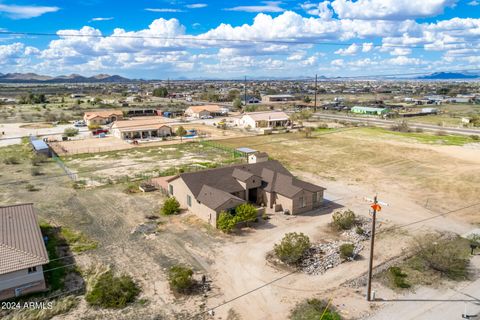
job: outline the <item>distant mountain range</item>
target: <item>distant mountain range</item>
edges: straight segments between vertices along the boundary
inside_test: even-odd
[[[63,75],[55,77],[40,75],[33,73],[13,73],[1,74],[0,72],[0,83],[114,83],[131,82],[135,80],[133,80],[116,75],[100,74],[90,77],[85,77],[81,75],[75,74],[67,75]]]
[[[454,79],[480,79],[480,75],[472,74],[461,73],[451,72],[437,72],[429,75],[417,77],[416,79],[423,80],[439,80],[443,79],[447,80]]]

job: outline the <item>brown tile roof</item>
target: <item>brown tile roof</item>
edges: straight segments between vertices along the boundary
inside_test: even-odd
[[[84,114],[84,118],[87,119],[92,119],[98,117],[104,118],[108,118],[112,116],[123,116],[123,112],[120,110],[98,110],[100,111],[95,111],[85,112]]]
[[[197,200],[208,207],[212,209],[216,209],[230,200],[232,207],[233,207],[246,202],[246,201],[227,192],[211,187],[207,185],[204,185],[197,196]]]
[[[48,263],[48,255],[37,219],[33,204],[20,204],[15,205],[0,207],[0,274],[4,274],[23,269]]]
[[[118,129],[121,131],[127,131],[150,130],[157,130],[163,126],[167,126],[168,122],[165,118],[161,117],[154,117],[156,118],[146,119],[124,120],[119,120],[114,122],[111,129]]]
[[[325,190],[325,188],[297,179],[279,162],[275,160],[268,160],[268,161],[250,164],[242,164],[207,170],[180,174],[180,175],[168,180],[171,181],[178,178],[182,178],[197,200],[202,190],[205,186],[209,186],[209,192],[220,192],[229,194],[245,190],[237,180],[243,181],[254,175],[261,177],[263,184],[263,189],[269,192],[275,192],[288,197],[292,197],[302,190],[306,190],[313,192]],[[220,198],[227,195],[212,196]]]
[[[190,106],[190,107],[186,109],[189,110],[195,113],[198,113],[204,110],[211,112],[221,112],[221,107],[218,105],[202,105],[200,106]]]

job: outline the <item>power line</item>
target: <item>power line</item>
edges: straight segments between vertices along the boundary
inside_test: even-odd
[[[236,43],[262,43],[273,44],[296,45],[308,44],[330,46],[345,46],[358,45],[354,42],[335,42],[317,41],[313,39],[295,39],[289,38],[273,40],[255,38],[251,39],[214,38],[203,37],[199,36],[171,36],[155,35],[114,34],[110,35],[94,34],[62,33],[34,32],[26,31],[27,32],[17,31],[0,31],[0,35],[6,35],[21,36],[25,37],[29,36],[40,37],[52,37],[95,38],[108,38],[131,39],[144,39],[169,40],[175,41],[176,40],[198,42],[213,42]],[[431,42],[423,45],[410,45],[400,44],[378,43],[372,43],[372,47],[395,48],[425,49],[425,46],[435,44]],[[446,45],[470,44],[480,42],[478,41],[468,41],[460,40],[446,43]]]

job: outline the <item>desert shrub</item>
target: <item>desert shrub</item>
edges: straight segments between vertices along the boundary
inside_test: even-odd
[[[180,205],[176,198],[174,197],[170,197],[166,199],[161,209],[161,213],[164,215],[169,215],[178,214],[180,211]]]
[[[224,211],[221,211],[219,215],[217,221],[217,228],[226,233],[230,232],[234,227],[236,223],[235,217],[229,213]]]
[[[470,135],[470,137],[471,139],[476,141],[480,140],[480,136],[478,135]]]
[[[188,267],[180,265],[175,265],[170,268],[168,274],[168,278],[169,284],[172,290],[181,293],[188,293],[192,289],[195,284],[195,280],[193,278],[193,270]]]
[[[356,234],[361,235],[362,235],[366,232],[365,231],[362,227],[358,226],[357,226],[355,230]]]
[[[396,123],[390,127],[390,130],[393,131],[403,132],[407,132],[407,133],[412,131],[408,124],[408,122],[404,121],[400,121],[402,122]]]
[[[274,251],[276,256],[282,261],[288,264],[294,264],[298,262],[302,258],[306,252],[310,247],[310,242],[309,237],[302,233],[293,232],[285,234],[285,235],[279,244],[274,244]]]
[[[11,165],[21,164],[20,163],[20,159],[16,156],[10,155],[12,156],[8,156],[3,160],[4,164]]]
[[[235,208],[235,219],[237,223],[242,222],[246,222],[246,223],[255,221],[257,218],[258,213],[256,208],[251,204],[247,203],[245,203],[240,205]]]
[[[407,275],[407,274],[402,271],[400,267],[397,267],[393,266],[395,267],[390,267],[388,270],[388,278],[392,287],[399,288],[409,288],[410,284],[406,281]]]
[[[72,137],[77,135],[79,132],[80,131],[76,128],[66,128],[64,131],[64,135],[68,137]]]
[[[31,170],[31,175],[34,176],[39,176],[44,174],[42,173],[40,168],[36,167],[32,167]]]
[[[415,256],[420,260],[424,267],[431,269],[440,273],[453,280],[464,279],[468,277],[469,253],[469,240],[456,236],[452,238],[450,237],[442,237],[437,234],[429,234],[415,239],[414,248]]]
[[[416,133],[423,133],[424,131],[424,129],[422,128],[417,127],[415,130]]]
[[[318,299],[308,299],[304,301],[297,304],[290,312],[289,319],[294,320],[319,320],[317,319],[326,320],[341,320],[341,316],[326,302]]]
[[[27,191],[33,192],[36,191],[41,190],[39,189],[32,184],[27,184],[25,187]]]
[[[348,230],[350,229],[355,225],[356,221],[356,217],[353,211],[349,210],[347,210],[343,212],[340,211],[336,212],[332,215],[332,226],[338,230]]]
[[[133,302],[140,292],[139,288],[129,275],[115,276],[112,271],[108,271],[101,275],[100,275],[93,286],[91,291],[87,292],[85,298],[88,304],[94,306],[99,306],[105,308],[124,308],[129,303]]]
[[[35,166],[38,166],[43,163],[47,161],[47,156],[43,154],[36,154],[32,156],[31,160],[31,164]]]
[[[353,258],[354,254],[354,245],[351,243],[347,243],[343,244],[339,247],[340,257],[344,260],[350,259]]]
[[[317,129],[328,129],[329,127],[327,123],[321,123],[317,124]]]
[[[126,193],[133,194],[131,193],[136,193],[140,192],[139,185],[136,183],[128,183],[124,191]]]
[[[447,132],[443,130],[439,130],[434,133],[438,136],[446,136],[447,134]]]

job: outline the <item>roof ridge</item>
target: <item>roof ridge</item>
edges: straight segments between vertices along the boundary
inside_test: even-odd
[[[24,203],[9,205],[3,205],[5,206],[0,205],[0,208],[7,208],[14,207],[18,206],[31,205],[33,206],[33,202],[27,202],[29,203]]]

